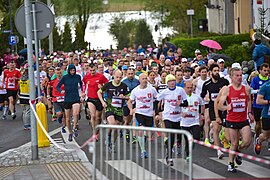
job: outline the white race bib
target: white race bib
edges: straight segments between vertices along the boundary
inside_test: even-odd
[[[64,96],[58,96],[57,98],[56,96],[56,101],[59,102],[64,102]]]
[[[112,106],[117,108],[121,108],[122,106],[122,99],[116,98],[112,98]]]
[[[211,93],[211,100],[214,101],[217,99],[218,93]]]
[[[232,104],[233,112],[244,112],[246,107],[245,106],[245,102],[233,102]]]
[[[8,88],[15,88],[15,78],[8,78]]]

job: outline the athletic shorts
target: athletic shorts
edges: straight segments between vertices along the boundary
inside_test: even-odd
[[[262,129],[266,131],[269,130],[270,130],[270,118],[262,118]]]
[[[17,94],[18,90],[11,90],[7,89],[7,98],[11,97],[12,96],[15,101],[17,97]]]
[[[78,104],[76,103],[80,104],[80,102],[64,102],[64,109],[68,109],[66,110],[71,109],[72,109],[73,104]]]
[[[7,95],[8,94],[0,94],[0,103],[5,103],[3,102],[8,100]]]
[[[209,113],[210,121],[216,121],[216,116],[215,115],[214,108],[209,108]],[[219,112],[219,116],[222,120],[223,119],[226,117],[226,112],[218,111]]]
[[[262,108],[256,108],[254,107],[252,108],[254,117],[256,122],[260,121],[261,116]]]
[[[64,112],[64,108],[65,110],[64,106],[64,102],[53,102],[54,109],[56,113],[59,112]]]
[[[153,127],[153,123],[154,119],[152,116],[147,116],[135,113],[135,117],[138,123],[138,126]]]
[[[124,115],[125,116],[126,116],[130,115],[130,111],[128,107],[129,106],[125,106],[123,107]],[[135,106],[137,105],[133,104],[133,108],[137,107]]]
[[[108,117],[113,115],[115,119],[116,120],[120,122],[123,122],[123,116],[119,116],[114,113],[115,112],[109,111],[105,113],[107,119]]]
[[[96,108],[97,111],[102,111],[103,109],[103,107],[101,101],[98,99],[92,99],[88,98],[87,101],[88,102],[92,103]]]
[[[250,126],[249,122],[250,121],[246,120],[242,122],[231,122],[227,120],[226,121],[226,127],[228,128],[237,129],[241,129],[246,126]]]

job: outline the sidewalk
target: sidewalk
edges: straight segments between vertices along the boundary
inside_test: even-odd
[[[67,179],[92,179],[90,173],[91,169],[91,165],[88,160],[83,151],[79,149],[75,151],[71,152],[66,152],[61,150],[57,148],[52,143],[49,147],[43,148],[39,148],[39,160],[31,161],[31,148],[29,142],[27,144],[14,149],[9,150],[1,154],[0,155],[0,179],[9,180],[32,180]],[[69,149],[73,149],[76,147],[75,143],[68,143],[66,144],[63,142],[62,146]]]

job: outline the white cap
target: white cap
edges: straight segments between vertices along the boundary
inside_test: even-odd
[[[93,57],[88,58],[91,60],[93,60]]]
[[[187,58],[182,58],[181,62],[187,62]]]
[[[241,65],[238,63],[233,63],[231,67],[232,68],[237,68],[241,69]]]
[[[125,57],[130,57],[130,54],[126,54]]]
[[[217,60],[217,63],[222,63],[223,62],[224,63],[225,62],[224,59],[221,58]]]
[[[192,63],[191,66],[193,69],[196,65],[197,66],[199,65],[196,63]]]
[[[98,60],[94,60],[93,63],[98,63],[99,61]]]
[[[140,53],[138,54],[140,55],[144,55],[142,56],[146,55],[142,52]]]
[[[195,54],[200,53],[202,52],[198,49],[196,49],[195,52]]]

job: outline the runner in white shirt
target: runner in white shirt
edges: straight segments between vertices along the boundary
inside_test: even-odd
[[[184,89],[180,87],[176,87],[176,78],[172,75],[170,74],[166,76],[166,83],[168,84],[168,88],[164,90],[159,94],[158,93],[157,101],[164,101],[164,111],[162,112],[162,116],[164,120],[165,126],[167,128],[176,129],[180,129],[180,124],[181,118],[180,113],[181,115],[181,106],[188,106],[186,93],[185,93]],[[165,143],[167,149],[166,160],[167,164],[171,166],[173,166],[172,153],[172,148],[174,144],[175,140],[174,138],[175,136],[174,134],[170,134],[169,138]],[[177,137],[178,141],[180,141],[180,137]],[[159,106],[161,105],[159,102]]]
[[[7,92],[5,86],[1,80],[0,82],[0,87],[3,87],[1,88],[0,89],[0,109],[1,111],[4,110],[2,119],[4,119],[2,120],[6,119],[6,117],[8,110],[8,103]],[[3,79],[3,72],[0,77],[0,79]]]
[[[192,134],[194,139],[199,140],[200,140],[200,123],[204,118],[204,113],[198,113],[200,112],[204,112],[204,103],[202,99],[199,95],[192,93],[193,91],[193,85],[192,81],[186,81],[184,84],[184,88],[187,95],[188,106],[186,107],[182,107],[181,116],[181,124],[180,122],[181,129],[188,131]],[[188,139],[185,140],[186,143],[185,148],[186,156],[186,160],[190,160],[189,159]]]
[[[139,126],[153,127],[153,117],[155,112],[154,109],[154,104],[157,94],[156,90],[152,86],[148,84],[147,76],[143,73],[139,76],[140,85],[133,89],[131,93],[130,98],[128,102],[128,107],[130,110],[130,115],[133,116],[134,112]],[[146,158],[149,156],[148,155],[145,149],[145,144],[142,130],[138,132],[138,137],[137,139],[139,143],[141,151],[141,158]],[[134,110],[132,104],[134,100],[136,104],[136,106]]]

